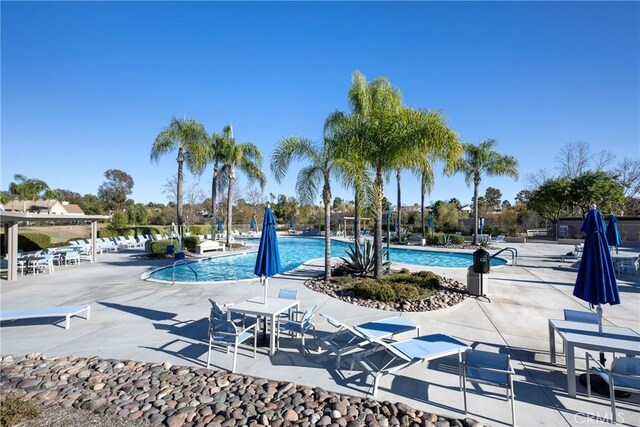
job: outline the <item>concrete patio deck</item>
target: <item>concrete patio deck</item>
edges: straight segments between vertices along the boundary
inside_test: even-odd
[[[73,319],[70,331],[46,318],[3,322],[0,331],[1,354],[24,355],[32,351],[52,355],[79,355],[205,366],[207,353],[206,334],[210,298],[223,303],[236,303],[263,293],[257,280],[211,284],[173,285],[142,281],[141,274],[171,261],[139,259],[139,250],[99,255],[97,263],[57,268],[55,274],[19,277],[15,282],[0,282],[1,307],[14,309],[64,305],[92,304],[92,320]],[[432,312],[402,314],[421,325],[422,334],[444,333],[465,341],[475,348],[511,354],[516,372],[515,387],[517,421],[519,425],[605,425],[610,413],[608,397],[587,398],[585,388],[578,384],[578,398],[567,397],[565,360],[560,356],[558,366],[549,364],[548,318],[561,318],[563,308],[585,309],[587,304],[571,295],[577,271],[570,268],[572,262],[560,262],[560,256],[572,250],[573,246],[529,243],[511,245],[519,250],[518,265],[491,269],[487,294],[491,301],[470,298],[454,307]],[[269,358],[266,348],[259,348],[258,357],[253,359],[249,350],[241,349],[238,359],[238,373],[321,387],[344,394],[363,396],[371,390],[372,378],[366,378],[358,371],[335,371],[333,358],[314,353],[304,354],[296,347],[298,343],[284,338],[281,351]],[[462,393],[458,390],[457,357],[447,357],[403,370],[382,379],[377,399],[403,402],[415,407],[453,417],[463,417]],[[270,280],[269,294],[275,296],[282,287],[297,287],[303,308],[318,303],[320,313],[327,313],[349,324],[384,318],[393,313],[347,304],[306,288],[303,283],[308,276],[317,272],[321,263],[317,260],[294,271]],[[605,324],[640,329],[640,276],[627,274],[618,278],[622,304],[604,307]],[[471,385],[469,397],[469,416],[490,424],[501,425],[510,422],[510,409],[501,389],[482,387],[482,394]],[[640,426],[640,396],[634,395],[628,399],[618,399],[618,418],[621,425]],[[232,356],[217,350],[212,357],[214,366],[223,369],[231,369]],[[432,268],[437,273],[465,282],[467,270]],[[332,327],[317,316],[317,327],[320,333],[334,332]],[[584,370],[584,359],[576,364],[579,371]],[[638,248],[626,250],[629,255],[638,253]],[[585,353],[578,349],[577,354],[582,359]]]

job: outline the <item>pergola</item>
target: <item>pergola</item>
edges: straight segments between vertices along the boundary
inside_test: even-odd
[[[347,220],[355,221],[355,217],[343,217],[344,224],[344,228],[345,236],[346,238],[348,236],[347,231]],[[359,218],[360,222],[361,223],[365,221],[367,222],[371,219],[369,218]],[[358,227],[360,227],[360,224],[357,224]],[[356,225],[354,222],[354,226]]]
[[[49,222],[58,223],[81,222],[91,222],[91,246],[95,249],[91,251],[92,262],[96,262],[96,252],[97,222],[101,220],[106,220],[110,218],[109,216],[99,215],[80,215],[58,214],[35,214],[19,212],[5,211],[0,211],[0,223],[4,228],[5,245],[7,252],[8,263],[7,276],[8,281],[15,280],[17,276],[18,229],[19,223],[30,222]]]

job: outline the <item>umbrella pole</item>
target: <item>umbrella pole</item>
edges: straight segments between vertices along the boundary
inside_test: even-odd
[[[602,305],[598,304],[596,308],[596,311],[598,319],[598,331],[601,335],[603,332],[603,327],[602,322],[603,312]],[[606,360],[604,352],[600,352],[600,362],[603,366],[606,362]]]
[[[265,306],[267,304],[268,284],[268,277],[265,277],[263,282],[264,290],[264,302]]]

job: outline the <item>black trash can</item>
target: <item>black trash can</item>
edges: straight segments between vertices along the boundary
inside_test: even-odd
[[[477,249],[473,254],[473,269],[475,273],[486,274],[490,272],[490,253],[483,249]]]

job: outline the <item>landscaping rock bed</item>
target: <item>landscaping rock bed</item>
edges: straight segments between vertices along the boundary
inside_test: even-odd
[[[397,303],[387,303],[373,300],[358,298],[352,290],[346,290],[336,284],[326,282],[321,278],[313,278],[304,282],[306,286],[315,291],[320,292],[349,303],[366,307],[394,311],[412,311],[416,312],[436,310],[449,307],[458,304],[469,296],[465,285],[455,280],[447,278],[442,278],[442,282],[439,288],[435,293],[428,297],[423,299],[409,302]]]
[[[288,382],[273,381],[201,368],[174,366],[167,362],[163,364],[70,356],[66,357],[49,357],[35,352],[23,357],[3,356],[1,362],[0,384],[4,393],[17,391],[26,399],[31,399],[44,405],[71,408],[174,427],[187,426],[271,426],[276,427],[293,425],[354,427],[359,426],[437,426],[441,427],[458,426],[482,427],[482,424],[472,419],[451,419],[414,409],[402,403],[382,402],[332,393],[318,387],[313,388]]]

